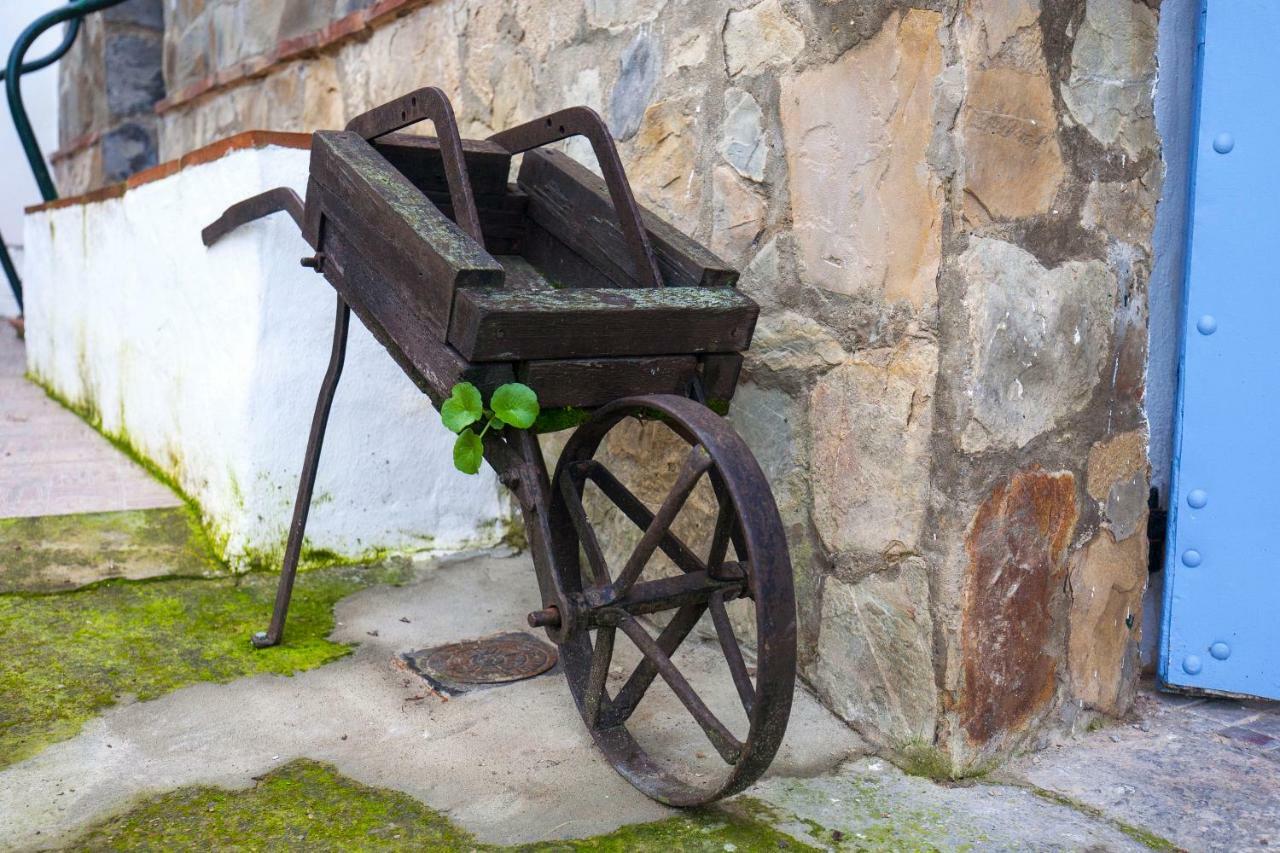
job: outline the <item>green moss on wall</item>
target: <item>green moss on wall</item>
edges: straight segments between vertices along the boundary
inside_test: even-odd
[[[271,649],[253,650],[248,637],[267,625],[277,583],[275,575],[250,575],[237,578],[107,581],[65,594],[0,594],[0,767],[22,760],[49,744],[75,735],[84,722],[127,696],[142,701],[199,681],[223,682],[258,673],[289,674],[321,665],[349,653],[349,647],[326,640],[334,625],[333,606],[338,600],[370,584],[407,581],[411,570],[406,560],[374,566],[317,570],[294,590],[286,644]]]
[[[723,810],[692,811],[663,821],[624,827],[612,833],[585,839],[504,848],[483,844],[443,816],[404,794],[365,786],[343,777],[327,765],[299,759],[264,776],[254,788],[237,792],[211,787],[190,787],[157,796],[98,826],[73,843],[72,850],[167,850],[196,848],[222,850],[306,849],[310,851],[397,850],[484,851],[513,850],[532,851],[702,851],[752,853],[785,849],[802,851],[814,849],[758,820]]]

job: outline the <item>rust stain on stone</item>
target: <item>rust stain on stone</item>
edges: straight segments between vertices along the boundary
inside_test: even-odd
[[[1058,658],[1048,646],[1054,627],[1053,597],[1062,584],[1067,549],[1078,516],[1074,477],[1070,472],[1049,473],[1035,466],[998,485],[975,515],[966,543],[970,563],[965,587],[962,638],[966,686],[958,704],[962,723],[971,742],[984,743],[1006,731],[1016,730],[1053,696]]]

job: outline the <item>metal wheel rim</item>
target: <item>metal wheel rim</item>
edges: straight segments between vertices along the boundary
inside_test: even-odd
[[[780,746],[790,712],[796,671],[795,605],[791,566],[782,523],[762,470],[743,441],[724,419],[692,400],[670,394],[623,398],[601,408],[571,436],[562,453],[553,478],[550,525],[557,538],[558,565],[578,567],[578,537],[570,521],[559,487],[568,464],[593,458],[608,432],[617,424],[641,410],[660,412],[667,426],[689,444],[705,447],[737,514],[752,574],[758,643],[754,703],[749,716],[749,730],[740,755],[721,782],[704,785],[688,782],[663,770],[637,742],[624,723],[606,729],[591,725],[583,701],[592,654],[588,630],[575,631],[561,646],[561,660],[573,697],[596,743],[617,771],[643,793],[665,804],[684,807],[704,804],[744,790],[766,770]],[[560,578],[568,589],[577,589],[578,578]],[[726,499],[717,487],[718,501]]]

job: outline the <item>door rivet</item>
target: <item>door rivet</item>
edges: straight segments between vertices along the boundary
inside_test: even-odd
[[[1231,650],[1228,644],[1219,641],[1212,644],[1209,649],[1212,656],[1218,660],[1225,660],[1230,656]]]
[[[1211,335],[1215,333],[1217,329],[1217,323],[1216,318],[1211,315],[1207,314],[1200,317],[1196,325],[1198,331],[1203,335]]]
[[[1199,551],[1192,549],[1187,549],[1182,555],[1182,561],[1185,566],[1190,567],[1198,567],[1202,562],[1202,556]]]
[[[1199,509],[1205,507],[1208,499],[1207,494],[1203,489],[1192,489],[1187,496],[1187,502],[1190,507]]]
[[[1215,136],[1212,144],[1215,151],[1220,154],[1225,154],[1230,152],[1234,146],[1234,137],[1229,133],[1223,132]]]
[[[1182,662],[1182,667],[1185,672],[1190,675],[1195,675],[1201,672],[1202,666],[1201,659],[1196,655],[1187,655]]]

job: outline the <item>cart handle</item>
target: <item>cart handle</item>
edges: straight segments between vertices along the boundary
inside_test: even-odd
[[[453,109],[445,93],[437,87],[423,87],[358,115],[345,128],[369,141],[425,120],[430,120],[434,126],[443,158],[447,182],[457,223],[470,237],[483,247],[482,231],[463,151],[462,143]]]
[[[613,205],[631,252],[636,280],[643,286],[659,288],[664,286],[642,218],[624,171],[613,139],[603,119],[593,110],[583,105],[565,109],[489,136],[489,141],[495,143],[514,155],[577,135],[587,137],[601,167]]]

